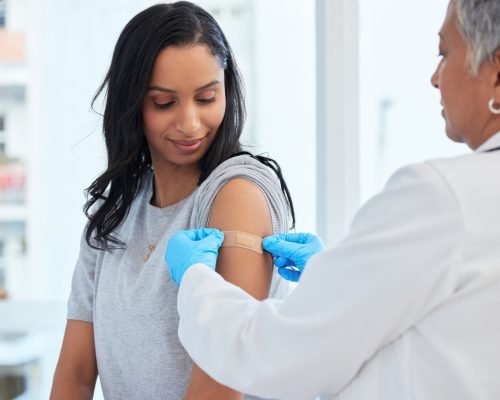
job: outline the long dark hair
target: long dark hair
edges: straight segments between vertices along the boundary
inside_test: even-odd
[[[137,14],[124,28],[115,47],[110,67],[92,102],[92,107],[97,99],[105,90],[106,99],[103,121],[103,131],[107,152],[107,168],[87,189],[87,201],[82,209],[89,220],[85,234],[87,243],[94,248],[104,250],[126,247],[124,243],[111,234],[125,219],[151,165],[151,158],[143,127],[142,104],[156,57],[161,50],[169,46],[184,46],[192,44],[203,44],[208,46],[224,67],[226,104],[225,114],[213,143],[200,162],[201,175],[198,184],[202,183],[219,164],[234,156],[245,153],[250,155],[274,170],[279,179],[291,212],[293,227],[295,223],[295,215],[292,200],[279,166],[274,160],[263,156],[254,156],[242,150],[240,140],[245,118],[245,105],[240,75],[230,47],[221,29],[213,17],[203,9],[187,1],[180,1],[175,3],[155,5]]]

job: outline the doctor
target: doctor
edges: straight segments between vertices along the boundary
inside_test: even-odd
[[[217,381],[241,391],[268,398],[291,399],[311,399],[321,395],[343,399],[419,400],[500,399],[500,0],[451,0],[440,34],[440,61],[431,83],[440,90],[447,135],[453,141],[466,143],[475,153],[454,158],[434,160],[406,167],[395,173],[382,192],[367,203],[356,216],[349,234],[337,247],[312,256],[298,285],[288,299],[258,301],[213,272],[223,233],[213,230],[181,231],[167,245],[166,259],[172,278],[179,284],[178,309],[180,316],[179,337],[194,361]],[[262,244],[274,256],[283,276],[296,279],[310,256],[321,249],[321,243],[313,235],[298,234],[287,237],[268,237]],[[293,272],[287,264],[297,265]]]

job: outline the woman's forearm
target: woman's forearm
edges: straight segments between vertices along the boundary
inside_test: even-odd
[[[244,395],[218,383],[209,376],[195,364],[193,365],[190,382],[183,400],[211,400],[215,399],[222,400],[242,400]]]

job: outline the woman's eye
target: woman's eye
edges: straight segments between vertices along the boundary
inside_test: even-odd
[[[208,104],[212,103],[216,100],[215,97],[211,97],[213,98],[206,98],[198,99],[197,101],[200,103],[204,104]]]
[[[170,101],[172,102],[160,103],[153,102],[155,108],[163,110],[164,109],[166,109],[170,107],[174,104],[174,101]]]

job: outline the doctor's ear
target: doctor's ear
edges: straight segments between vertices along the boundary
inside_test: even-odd
[[[498,89],[500,88],[500,49],[496,51],[494,56],[493,61],[495,67],[496,73],[496,80],[495,85],[497,90]]]

